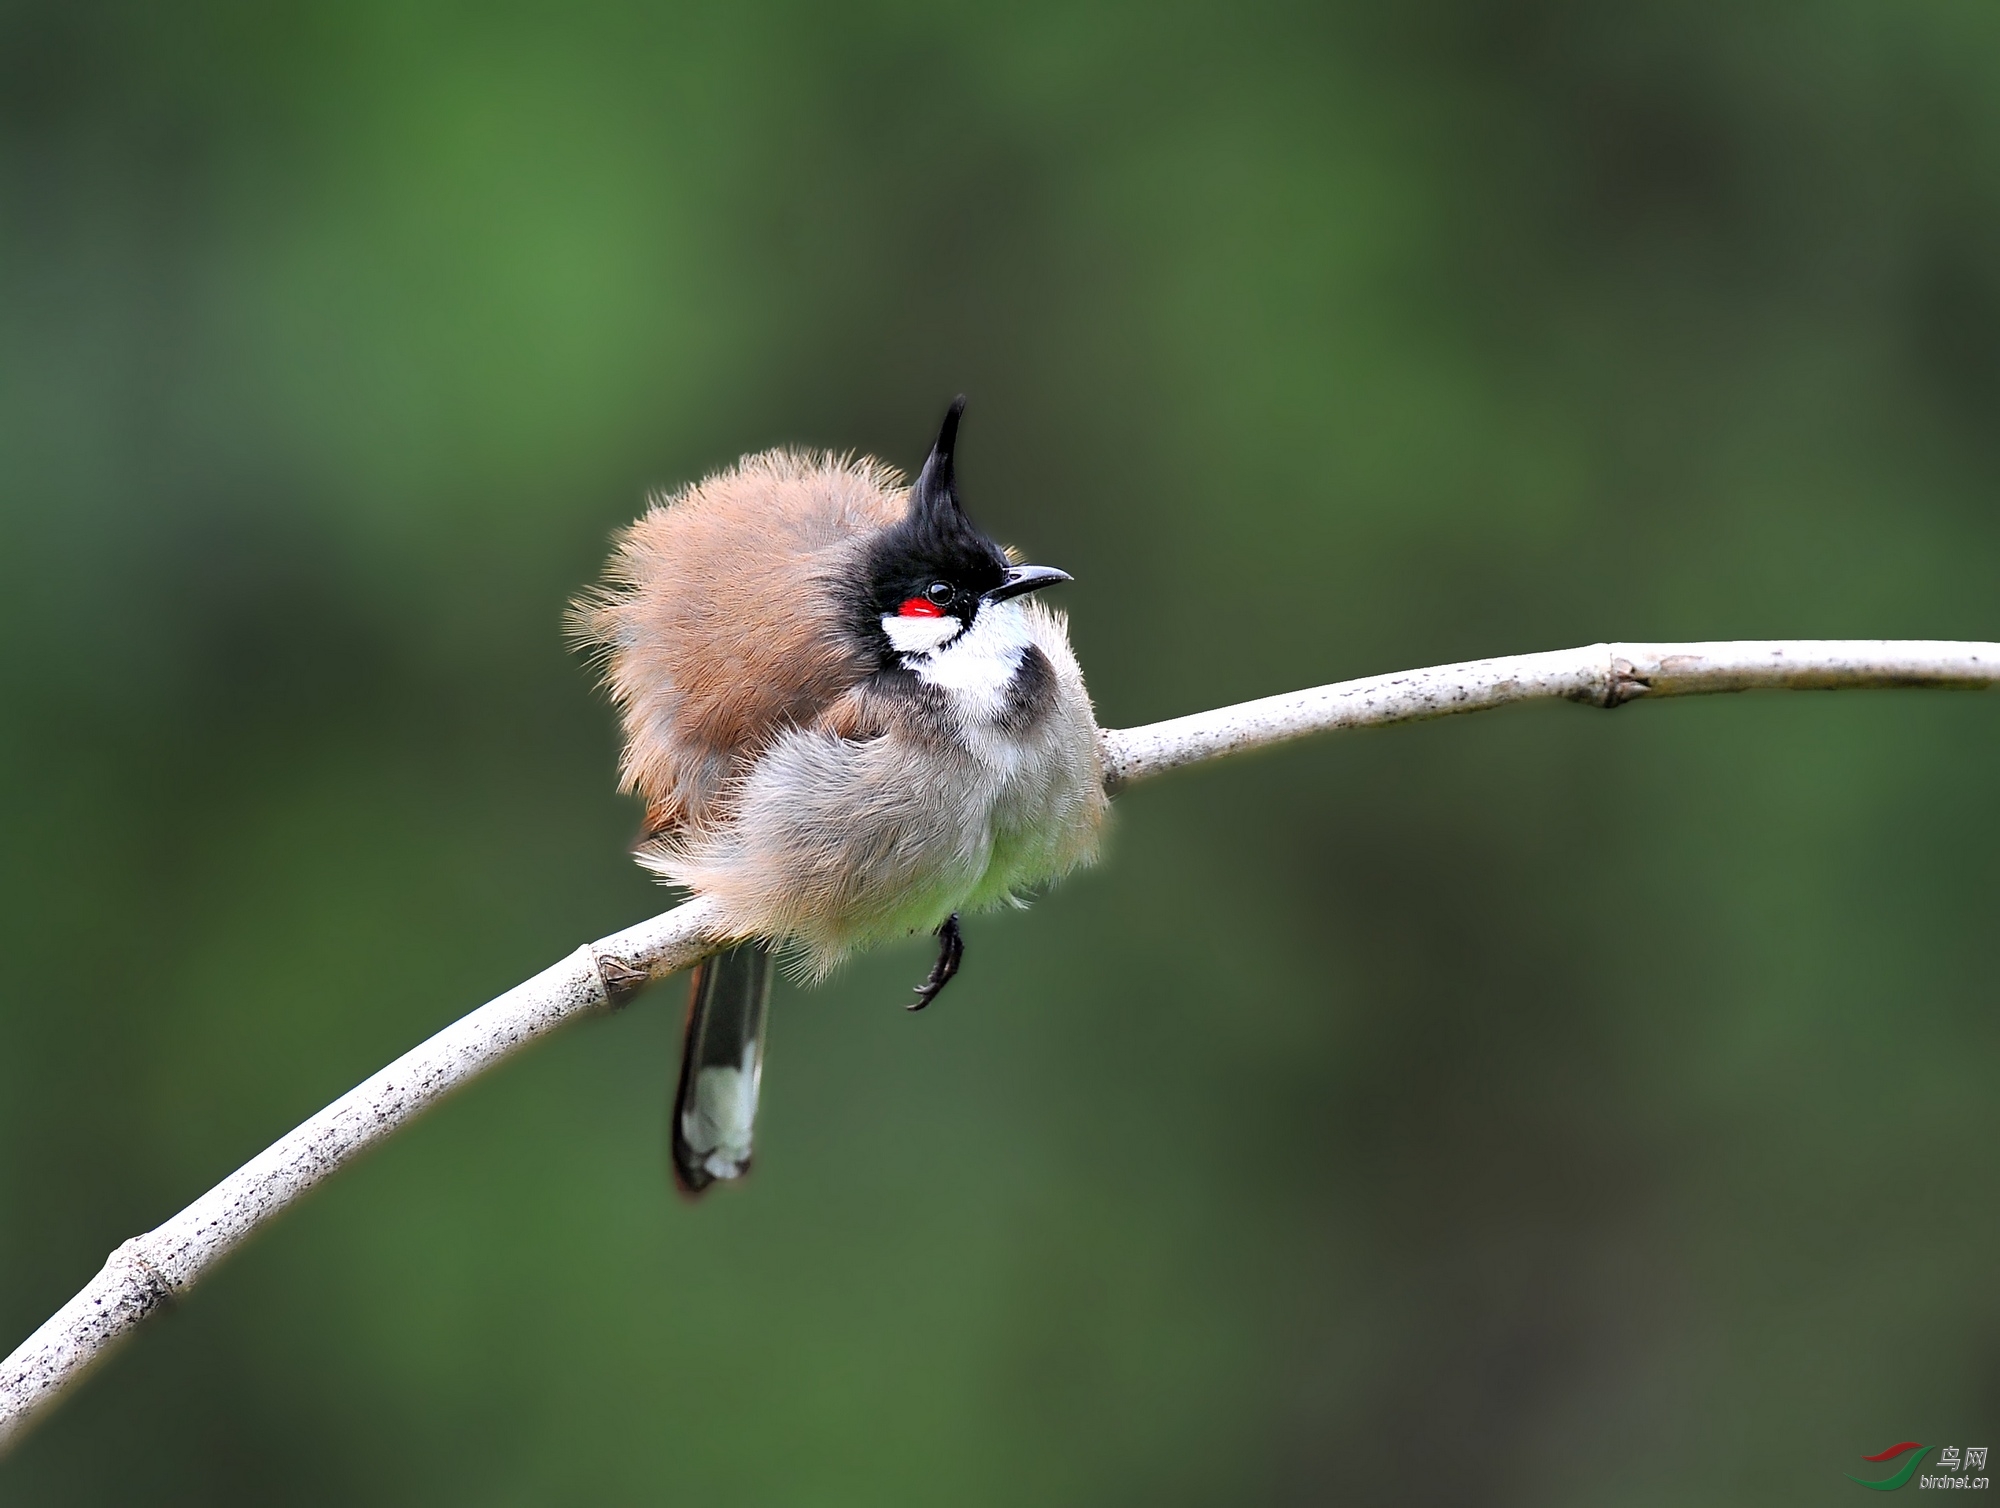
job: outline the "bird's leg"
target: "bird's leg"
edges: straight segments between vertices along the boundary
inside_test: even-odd
[[[911,1011],[921,1010],[931,1003],[956,974],[962,960],[964,947],[958,916],[954,912],[937,930],[936,935],[939,940],[939,954],[924,983],[916,988],[917,1000],[906,1008]]]

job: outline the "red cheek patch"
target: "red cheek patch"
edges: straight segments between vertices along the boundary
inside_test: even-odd
[[[941,608],[925,598],[911,598],[902,602],[897,611],[897,616],[920,618],[937,618],[944,615]]]

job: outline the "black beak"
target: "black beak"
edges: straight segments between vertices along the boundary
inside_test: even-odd
[[[1035,565],[1009,567],[1001,585],[985,593],[982,600],[989,605],[1037,591],[1048,586],[1073,580],[1069,574],[1055,568]]]

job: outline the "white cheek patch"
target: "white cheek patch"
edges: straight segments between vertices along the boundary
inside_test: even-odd
[[[949,641],[960,632],[962,625],[958,618],[948,615],[934,617],[886,615],[880,619],[884,631],[896,652],[901,655],[930,653]]]

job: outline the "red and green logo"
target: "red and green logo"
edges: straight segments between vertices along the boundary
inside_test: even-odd
[[[1927,1448],[1919,1442],[1902,1442],[1877,1454],[1864,1456],[1863,1460],[1872,1463],[1885,1463],[1910,1452],[1909,1460],[1890,1476],[1877,1480],[1868,1480],[1848,1474],[1849,1479],[1866,1488],[1877,1491],[1892,1491],[1903,1487],[1917,1471]]]

